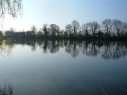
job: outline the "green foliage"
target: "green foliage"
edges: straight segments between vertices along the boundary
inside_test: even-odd
[[[104,39],[110,39],[111,35],[107,32],[105,33],[104,34]]]
[[[104,41],[104,46],[110,46],[111,42],[112,41]]]
[[[0,42],[4,40],[3,39],[1,35],[0,38]]]
[[[39,31],[38,33],[37,31],[36,36],[37,39],[40,38]]]
[[[7,38],[5,41],[5,42],[7,45],[11,45],[13,41],[13,39],[11,38]]]

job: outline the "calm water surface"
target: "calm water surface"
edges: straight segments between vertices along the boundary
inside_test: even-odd
[[[12,44],[0,44],[0,61],[1,59],[0,66],[0,85],[2,86],[6,84],[11,84],[13,88],[14,95],[127,95],[127,42],[104,42],[72,41],[64,40],[58,41],[34,41],[28,40],[30,41],[16,41]]]

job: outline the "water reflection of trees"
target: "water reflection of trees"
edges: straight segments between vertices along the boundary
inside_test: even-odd
[[[49,51],[51,53],[55,53],[59,51],[59,49],[63,48],[63,47],[65,48],[65,52],[69,54],[73,57],[77,57],[80,53],[80,52],[85,55],[95,57],[99,54],[103,57],[101,58],[108,59],[116,59],[121,57],[125,57],[127,54],[127,48],[125,46],[125,42],[111,42],[95,41],[81,41],[65,40],[55,40],[51,41],[50,39],[50,41],[44,40],[46,41],[42,41],[42,46],[43,46],[42,48],[44,53],[47,53]]]
[[[103,57],[101,58],[108,59],[116,59],[121,57],[125,57],[127,54],[127,46],[125,42],[112,42],[96,41],[82,41],[66,40],[46,40],[42,41],[40,46],[41,46],[44,53],[49,53],[47,52],[54,53],[55,53],[59,51],[59,49],[63,48],[63,47],[65,48],[65,52],[69,54],[73,57],[77,57],[78,56],[80,52],[85,55],[95,57],[99,54]]]
[[[77,41],[73,40],[69,40],[65,39],[67,40],[59,39],[61,40],[21,40],[23,41],[19,40],[15,40],[14,43],[15,44],[19,44],[26,45],[30,46],[32,51],[35,51],[39,45],[40,50],[41,48],[44,54],[45,53],[53,53],[51,54],[57,53],[60,49],[64,49],[66,53],[70,54],[72,57],[76,57],[80,54],[86,55],[87,56],[96,57],[97,55],[101,55],[101,57],[107,60],[112,59],[116,59],[121,57],[125,57],[127,54],[127,43],[118,41],[117,42],[105,41],[107,42],[103,41],[85,41],[81,40]]]
[[[0,40],[0,56],[5,57],[5,58],[8,57],[9,58],[11,54],[11,51],[14,46],[13,41],[12,43],[12,39],[7,39],[5,40]]]
[[[66,52],[71,54],[72,57],[74,57],[78,56],[79,52],[79,44],[78,46],[77,41],[68,41],[70,42],[66,43],[65,50]]]
[[[117,59],[121,57],[125,57],[127,54],[127,48],[125,46],[125,42],[112,42],[114,43],[108,42],[110,43],[105,44],[103,49],[102,56],[104,59]]]
[[[0,88],[0,95],[14,95],[13,92],[13,87],[10,85],[5,85],[1,87]]]
[[[55,53],[59,51],[59,41],[52,40],[54,41],[49,41],[48,48],[50,52],[51,53]]]
[[[82,41],[82,46],[79,48],[81,48],[81,52],[86,55],[88,56],[92,56],[93,57],[97,56],[100,51],[99,52],[99,47],[97,42],[93,41],[92,42],[84,41],[83,43]]]

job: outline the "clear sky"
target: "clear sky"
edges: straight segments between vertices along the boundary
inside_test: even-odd
[[[114,19],[118,19],[124,22],[127,22],[127,10],[126,12],[127,6],[127,0],[23,0],[23,13],[22,18],[18,17],[18,18],[14,20],[12,18],[11,21],[9,16],[6,16],[6,18],[4,20],[3,26],[4,30],[8,29],[12,27],[18,31],[21,30],[29,30],[32,25],[35,25],[38,29],[42,27],[45,23],[49,25],[51,24],[55,24],[59,25],[61,29],[64,29],[64,27],[72,22],[72,20],[78,20],[81,26],[84,22],[85,23],[92,21],[96,21],[100,23],[101,23],[101,21],[107,18]]]

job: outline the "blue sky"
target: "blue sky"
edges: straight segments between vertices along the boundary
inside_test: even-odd
[[[17,30],[29,30],[32,25],[35,25],[38,29],[42,27],[45,23],[49,25],[54,23],[55,24],[59,25],[61,29],[64,29],[64,27],[72,22],[72,20],[78,20],[81,26],[84,22],[85,23],[92,21],[96,21],[100,23],[101,25],[101,21],[107,18],[114,19],[118,19],[124,22],[127,22],[127,10],[126,12],[127,6],[127,0],[23,0],[23,14],[21,19],[20,16],[16,19],[15,20],[11,19],[8,17],[5,18],[4,23],[4,29],[8,29],[11,27],[15,28]]]

